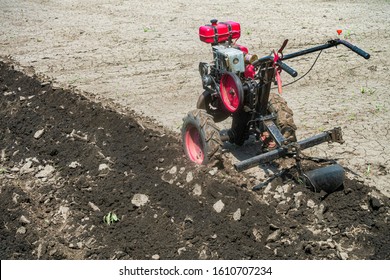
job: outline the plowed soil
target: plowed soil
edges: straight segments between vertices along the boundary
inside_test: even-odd
[[[0,62],[0,212],[0,259],[390,259],[389,199],[372,186],[367,186],[356,180],[347,179],[341,189],[331,194],[316,193],[293,181],[277,180],[257,192],[251,190],[255,180],[249,176],[235,173],[228,158],[215,167],[196,167],[183,156],[179,135],[156,125],[148,119],[131,112],[122,113],[114,106],[94,102],[79,93],[52,86],[49,81],[17,71],[14,64]],[[110,212],[116,214],[119,220],[110,224],[105,223],[102,218]],[[134,196],[148,198],[141,206],[134,200]]]

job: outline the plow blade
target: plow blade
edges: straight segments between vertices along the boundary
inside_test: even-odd
[[[344,178],[345,173],[343,167],[338,164],[335,164],[324,167],[305,172],[305,176],[309,184],[313,187],[316,192],[324,191],[327,193],[331,193],[335,191],[343,184]]]
[[[280,158],[287,156],[287,155],[297,151],[297,149],[302,150],[318,145],[325,142],[334,142],[343,143],[342,137],[341,128],[338,127],[331,130],[323,132],[319,134],[297,142],[298,143],[292,143],[285,146],[280,147],[276,149],[263,154],[261,154],[234,164],[235,169],[239,172],[261,164],[267,163]]]

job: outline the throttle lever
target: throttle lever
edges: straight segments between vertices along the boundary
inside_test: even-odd
[[[288,39],[285,39],[282,45],[278,51],[278,55],[279,53],[280,55],[281,60],[283,57],[283,51],[286,46],[288,42]]]

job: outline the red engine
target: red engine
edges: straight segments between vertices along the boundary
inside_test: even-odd
[[[200,69],[203,85],[206,90],[217,92],[225,92],[226,76],[224,80],[222,77],[223,73],[230,72],[237,76],[241,81],[240,83],[243,83],[245,79],[254,79],[255,75],[255,70],[251,63],[258,58],[256,55],[249,55],[247,47],[236,44],[237,39],[239,39],[241,34],[240,23],[233,21],[218,22],[216,19],[212,19],[210,24],[204,25],[199,28],[199,36],[201,41],[212,45],[213,57],[213,63],[210,65],[206,63],[201,63]],[[227,107],[229,112],[234,112],[239,108],[237,107],[231,108]],[[221,89],[216,88],[220,84]]]

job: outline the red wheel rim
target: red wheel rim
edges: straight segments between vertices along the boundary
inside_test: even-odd
[[[185,134],[185,144],[188,155],[191,161],[192,161],[198,164],[202,164],[204,160],[204,156],[203,147],[200,134],[197,128],[193,126],[192,126],[187,129],[187,130]]]
[[[224,74],[221,79],[220,86],[221,97],[224,105],[228,111],[234,113],[239,107],[241,102],[239,93],[239,89],[233,77],[227,74]]]

